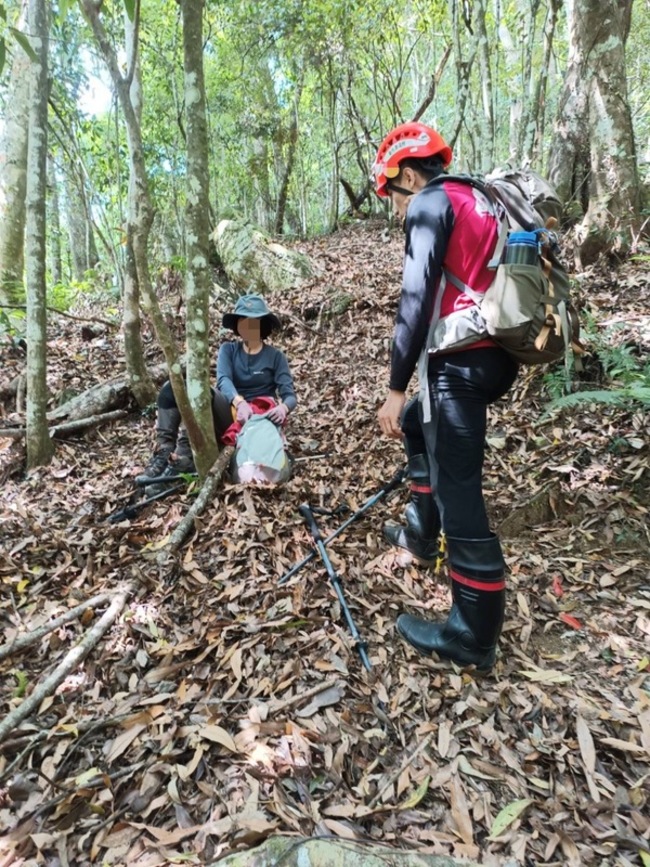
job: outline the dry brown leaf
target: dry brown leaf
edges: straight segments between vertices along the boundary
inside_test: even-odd
[[[306,706],[296,711],[296,716],[303,718],[311,717],[320,709],[337,704],[344,696],[344,689],[338,686],[333,686],[316,694]]]
[[[198,736],[206,740],[219,744],[234,753],[237,752],[237,746],[232,736],[224,729],[220,726],[211,724],[202,727],[198,731]]]
[[[125,752],[133,742],[147,727],[145,724],[136,724],[120,734],[112,742],[106,756],[106,760],[107,764],[111,764]]]
[[[474,833],[467,798],[462,783],[457,773],[451,777],[450,786],[451,813],[460,837],[466,845],[473,845]]]

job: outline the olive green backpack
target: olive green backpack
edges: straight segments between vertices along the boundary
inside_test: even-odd
[[[584,352],[579,342],[579,325],[577,312],[570,299],[570,278],[559,258],[558,238],[553,230],[559,223],[562,211],[561,202],[549,182],[530,169],[508,169],[494,171],[481,179],[468,175],[439,175],[433,182],[457,181],[467,183],[483,193],[491,204],[500,225],[498,239],[488,266],[495,271],[494,280],[482,297],[445,268],[446,279],[459,290],[475,297],[488,334],[522,364],[533,365],[556,361],[567,357],[572,350],[578,355]],[[513,232],[529,232],[539,230],[539,253],[536,264],[508,264],[504,261],[509,235]]]

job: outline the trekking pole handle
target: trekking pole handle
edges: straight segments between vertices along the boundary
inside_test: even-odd
[[[317,544],[322,541],[322,537],[314,516],[309,504],[303,504],[298,509],[299,513],[308,525],[309,530]]]

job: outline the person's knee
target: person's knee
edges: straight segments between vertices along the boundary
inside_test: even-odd
[[[158,407],[162,409],[170,409],[176,407],[176,401],[170,381],[166,381],[161,388],[158,395],[157,402]]]
[[[420,422],[419,404],[416,397],[406,404],[401,417],[400,423],[403,434],[409,440],[416,442],[422,442],[424,439],[421,421]]]

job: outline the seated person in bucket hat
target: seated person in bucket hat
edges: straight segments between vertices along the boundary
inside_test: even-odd
[[[239,340],[224,342],[219,349],[217,360],[217,389],[212,391],[213,398],[212,405],[215,433],[219,443],[232,444],[237,432],[254,413],[264,412],[277,426],[283,426],[289,414],[297,405],[292,375],[285,355],[278,349],[265,343],[272,332],[282,328],[279,318],[270,311],[264,299],[256,294],[246,294],[238,299],[232,312],[223,315],[222,324],[239,336]],[[181,427],[181,418],[170,382],[166,381],[160,390],[157,401],[156,445],[154,452],[144,472],[135,479],[138,484],[146,484],[153,479],[163,476],[173,478],[179,474],[195,471],[191,448],[185,429]]]

